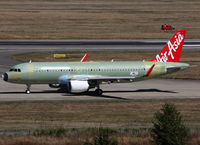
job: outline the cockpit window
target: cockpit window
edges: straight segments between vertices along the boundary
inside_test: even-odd
[[[13,72],[21,72],[21,69],[11,69],[8,71]]]

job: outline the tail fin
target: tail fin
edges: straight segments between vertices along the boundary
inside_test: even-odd
[[[155,55],[157,56],[151,60],[148,61],[163,62],[179,62],[184,41],[186,32],[186,30],[178,30],[168,42],[164,47],[159,54]]]

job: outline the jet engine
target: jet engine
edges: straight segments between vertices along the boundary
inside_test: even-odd
[[[90,87],[89,83],[88,82],[88,81],[72,80],[70,81],[67,75],[63,75],[65,76],[61,76],[59,79],[60,87],[65,90],[67,90],[67,92],[78,93],[87,91]]]
[[[71,92],[74,93],[78,93],[87,91],[89,88],[89,86],[88,81],[83,81],[75,80],[71,80],[70,82],[71,88]]]
[[[69,81],[69,79],[67,75],[64,75],[59,78],[59,83],[62,84],[67,84]]]

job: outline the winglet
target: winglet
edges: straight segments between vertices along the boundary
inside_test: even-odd
[[[150,75],[152,71],[155,66],[155,64],[153,64],[146,74],[145,77],[146,75],[146,77]]]
[[[86,53],[81,60],[81,62],[85,62],[88,56],[88,53]]]

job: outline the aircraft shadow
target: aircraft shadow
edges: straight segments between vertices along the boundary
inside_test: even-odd
[[[166,90],[154,89],[139,89],[137,90],[127,90],[113,91],[103,91],[106,93],[126,93],[131,92],[129,93],[134,92],[132,93],[137,92],[155,92],[168,93],[178,93],[178,92]]]
[[[68,93],[64,92],[57,90],[59,91],[53,90],[55,91],[49,91],[35,92],[36,91],[30,93],[33,94],[45,94],[52,93],[50,94],[55,93],[59,93],[64,95],[61,96],[90,96],[102,98],[109,98],[113,99],[126,100],[130,100],[125,98],[112,96],[108,95],[105,95],[97,96],[94,91],[85,92],[81,93]],[[17,94],[15,95],[20,94],[25,94],[25,92],[0,92],[0,96],[2,94]]]
[[[88,96],[102,98],[119,99],[117,100],[130,100],[130,99],[119,97],[107,95],[102,95],[100,96],[96,95],[94,91],[88,91],[90,92],[76,93],[68,93],[62,96]]]
[[[130,100],[130,99],[119,97],[109,95],[105,95],[97,96],[94,91],[85,92],[81,93],[67,93],[63,91],[59,90],[44,90],[46,91],[31,92],[31,94],[38,94],[59,93],[63,95],[61,96],[89,96],[101,98],[105,98],[121,100]],[[128,90],[112,91],[104,91],[104,93],[126,93],[143,92],[153,92],[170,93],[178,93],[176,92],[167,90],[153,89],[139,89],[137,90]],[[25,94],[25,92],[0,92],[0,94]]]
[[[129,93],[133,92],[131,93],[138,92],[154,92],[169,93],[178,93],[174,91],[165,90],[155,89],[139,89],[137,90],[128,90],[112,91],[104,91],[104,93]],[[97,96],[94,91],[88,91],[90,92],[77,93],[72,94],[74,93],[65,94],[64,96],[85,96],[83,95],[87,96],[85,95],[89,96],[103,98],[108,98],[122,100],[130,100],[130,99],[119,97],[114,96],[106,95]]]

